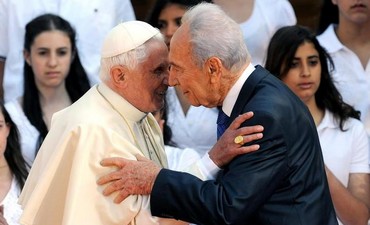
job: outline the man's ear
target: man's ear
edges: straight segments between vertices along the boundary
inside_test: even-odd
[[[115,66],[114,66],[110,69],[110,73],[111,79],[116,86],[121,86],[124,82],[126,78],[127,80],[126,74],[127,76],[127,71],[128,71],[126,67],[119,65]]]
[[[206,69],[207,74],[209,74],[211,81],[211,82],[215,82],[216,80],[220,78],[221,75],[222,63],[220,59],[216,57],[210,57],[206,62]]]

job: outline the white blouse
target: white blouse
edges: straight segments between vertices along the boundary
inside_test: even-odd
[[[20,188],[17,183],[15,178],[13,176],[11,187],[9,191],[3,200],[0,204],[4,206],[4,216],[7,221],[8,225],[19,225],[19,219],[22,213],[22,211],[21,207],[18,203],[18,198],[21,192]]]
[[[15,100],[10,101],[5,104],[5,107],[14,123],[15,123],[18,129],[20,135],[20,139],[21,149],[23,156],[28,164],[31,166],[35,158],[35,154],[37,141],[39,134],[38,130],[32,125],[24,113],[22,108],[18,100],[14,99]]]

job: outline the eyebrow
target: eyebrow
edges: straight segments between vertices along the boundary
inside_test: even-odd
[[[312,55],[310,56],[306,57],[309,59],[319,58],[319,56],[317,55]],[[292,59],[296,60],[302,58],[300,57],[295,57]]]
[[[158,69],[164,68],[168,67],[168,64],[166,63],[160,63],[160,64],[156,66],[153,70],[154,71]]]
[[[55,48],[58,50],[66,50],[70,48],[66,46],[61,47]],[[37,50],[50,50],[50,48],[46,47],[38,47]]]
[[[180,68],[181,68],[181,66],[173,62],[169,62],[170,65],[173,66]]]
[[[313,55],[308,57],[310,59],[315,58],[319,58],[319,56],[317,55]]]
[[[171,20],[181,20],[182,18],[182,16],[178,17],[176,17]],[[167,20],[162,19],[158,19],[158,22],[167,22]]]

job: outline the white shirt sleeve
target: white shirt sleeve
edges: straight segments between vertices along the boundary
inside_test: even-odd
[[[1,0],[0,3],[0,47],[0,60],[4,61],[7,56],[8,46],[8,17],[8,12],[7,7],[8,1],[6,0]]]
[[[198,177],[203,180],[208,180],[215,179],[216,175],[220,170],[214,162],[210,159],[208,153],[201,156],[198,152],[191,148],[182,149],[170,146],[165,146],[165,148],[168,160],[169,169],[183,172],[187,172]]]

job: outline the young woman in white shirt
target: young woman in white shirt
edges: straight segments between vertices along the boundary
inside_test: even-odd
[[[337,215],[339,224],[366,224],[369,218],[370,194],[370,177],[368,141],[364,125],[359,121],[360,116],[358,111],[343,101],[341,96],[334,84],[329,71],[333,66],[330,56],[320,45],[313,33],[306,28],[299,26],[290,26],[279,29],[272,38],[269,46],[267,55],[266,68],[280,79],[305,103],[310,111],[317,128],[326,168],[326,173],[332,198]]]

